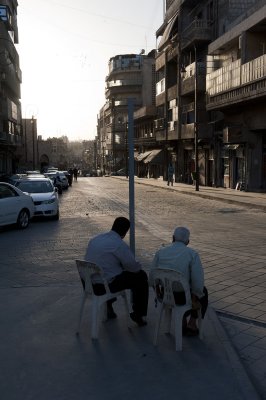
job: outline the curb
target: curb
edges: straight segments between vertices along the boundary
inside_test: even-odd
[[[142,181],[138,181],[134,180],[135,184],[144,185],[152,187],[170,191],[177,192],[188,195],[196,196],[207,199],[212,200],[220,201],[229,204],[239,205],[240,206],[252,209],[257,209],[261,211],[266,212],[266,205],[256,204],[252,203],[243,202],[240,200],[229,199],[224,197],[220,197],[215,195],[210,194],[206,194],[199,191],[198,192],[194,191],[194,192],[179,188],[176,185],[174,188],[166,186],[157,185],[149,182],[149,183]],[[123,180],[125,179],[119,177],[113,176],[112,178]]]
[[[225,350],[227,357],[232,368],[232,370],[235,375],[237,384],[242,395],[243,400],[262,400],[255,388],[237,352],[231,343],[228,335],[222,325],[214,309],[209,306],[208,309],[208,317],[212,322],[215,328],[217,336],[222,344]]]

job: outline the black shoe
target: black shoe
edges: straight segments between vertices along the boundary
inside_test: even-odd
[[[130,318],[140,327],[148,325],[146,324],[148,323],[144,320],[143,319],[143,318],[135,314],[135,312],[131,312],[133,313],[130,313]]]
[[[117,315],[114,311],[112,307],[107,307],[107,318],[109,319],[113,319],[117,318]]]

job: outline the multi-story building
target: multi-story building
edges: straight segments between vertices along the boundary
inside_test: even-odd
[[[231,24],[227,28],[226,32],[221,35],[208,46],[209,61],[212,67],[207,72],[207,110],[211,113],[220,113],[219,122],[219,127],[214,122],[213,127],[214,138],[220,138],[220,146],[216,145],[215,149],[220,181],[219,183],[227,187],[255,191],[266,190],[266,6],[265,1],[259,1]]]
[[[102,107],[98,116],[98,152],[100,152],[99,161],[102,169],[104,173],[118,170],[121,168],[126,168],[128,156],[127,152],[128,106],[128,98],[133,99],[134,107],[134,145],[137,153],[141,153],[149,151],[149,155],[156,146],[156,142],[154,134],[155,104],[155,53],[153,50],[146,56],[142,50],[141,54],[133,54],[117,55],[109,60],[109,73],[106,79],[106,104]],[[139,164],[137,173],[141,173],[145,174],[143,170],[149,170],[143,164]],[[150,158],[150,162],[155,162],[157,154],[154,153]],[[152,168],[154,174],[155,167]]]
[[[255,177],[255,169],[251,162],[253,155],[256,163],[263,169],[263,153],[261,149],[264,145],[262,130],[266,129],[263,120],[263,98],[265,101],[265,70],[264,66],[265,42],[265,1],[245,0],[167,0],[164,22],[156,33],[158,41],[158,53],[156,59],[156,97],[157,117],[155,123],[155,138],[161,143],[164,156],[164,172],[169,161],[175,162],[176,180],[188,183],[195,179],[197,184],[234,187],[242,182],[246,189],[263,187],[265,178]],[[253,134],[252,146],[257,146],[248,160],[243,161],[245,152],[251,153],[250,149],[243,151],[244,138],[235,143],[231,132],[239,130],[242,136],[248,125],[242,122],[244,116],[248,115],[253,122],[249,124],[250,139]],[[258,79],[246,78],[251,68],[257,71]],[[239,68],[248,70],[244,81],[240,76]],[[246,105],[241,117],[240,110],[245,103]],[[239,88],[237,96],[233,90]],[[246,92],[251,91],[253,86],[252,96]],[[237,105],[232,105],[238,97]],[[241,68],[239,64],[248,64]],[[255,89],[253,80],[257,81]],[[234,77],[238,73],[238,81]],[[250,90],[246,84],[250,83]],[[255,101],[256,105],[250,107]],[[249,175],[247,184],[247,171]],[[257,76],[255,71],[252,76]]]
[[[73,165],[69,164],[70,154],[68,138],[65,136],[58,138],[50,138],[43,140],[41,136],[38,136],[38,169],[43,170],[47,167],[51,166],[59,168],[61,170],[66,170]],[[79,154],[79,163],[82,156]]]
[[[18,5],[16,0],[2,0],[0,7],[0,175],[10,174],[16,171],[19,161],[20,151],[16,155],[16,150],[22,146],[21,111],[20,97],[21,71],[19,65],[19,56],[15,47],[18,42],[17,15],[17,7]]]
[[[22,143],[22,147],[16,149],[16,155],[19,156],[19,162],[17,172],[21,172],[27,170],[35,170],[40,168],[39,157],[39,150],[37,132],[37,119],[32,116],[32,118],[22,118],[22,126],[23,134],[22,139],[23,139]]]

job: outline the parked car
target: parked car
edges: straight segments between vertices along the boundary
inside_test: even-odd
[[[15,224],[21,229],[25,229],[29,224],[30,219],[34,216],[34,205],[32,197],[28,194],[24,193],[18,188],[8,183],[4,182],[0,182],[0,226]]]
[[[73,174],[72,174],[67,171],[62,171],[66,177],[68,181],[69,186],[72,186],[73,178]]]
[[[45,177],[42,178],[28,177],[17,181],[14,185],[24,192],[30,193],[30,194],[33,199],[35,207],[34,216],[50,217],[59,220],[59,206],[58,193],[50,179]]]
[[[61,189],[68,189],[69,184],[68,181],[67,177],[65,176],[64,172],[60,171],[55,171],[53,172],[45,173],[44,176],[50,178],[58,188],[60,194],[60,188],[59,188],[61,185]],[[59,176],[59,180],[58,178]]]

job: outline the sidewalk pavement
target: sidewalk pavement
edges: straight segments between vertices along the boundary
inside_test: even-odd
[[[227,337],[214,311],[210,308],[207,313],[203,341],[197,337],[183,338],[183,351],[175,352],[174,336],[165,334],[162,327],[159,335],[157,348],[153,346],[153,338],[156,319],[156,310],[153,300],[154,296],[151,288],[147,321],[149,325],[140,328],[126,317],[123,301],[119,298],[114,307],[119,317],[115,320],[110,320],[101,324],[98,341],[90,339],[90,319],[89,304],[86,305],[80,335],[75,334],[82,292],[81,285],[68,286],[20,288],[15,297],[14,290],[0,290],[0,311],[3,319],[6,323],[2,325],[0,333],[1,367],[0,384],[2,400],[116,400],[120,399],[135,400],[164,400],[169,398],[187,400],[260,400],[235,351]]]
[[[266,211],[266,192],[262,193],[239,191],[239,190],[224,188],[217,188],[202,186],[199,187],[199,191],[195,191],[195,186],[181,183],[174,183],[173,186],[167,186],[167,181],[164,181],[161,177],[157,179],[149,178],[151,179],[134,177],[135,184],[142,184],[151,186],[158,187],[168,190],[176,191],[181,193],[186,194],[197,196],[208,199],[220,200],[220,201],[231,204],[236,204],[255,209]],[[126,177],[116,177],[111,177],[113,178],[126,180]]]

